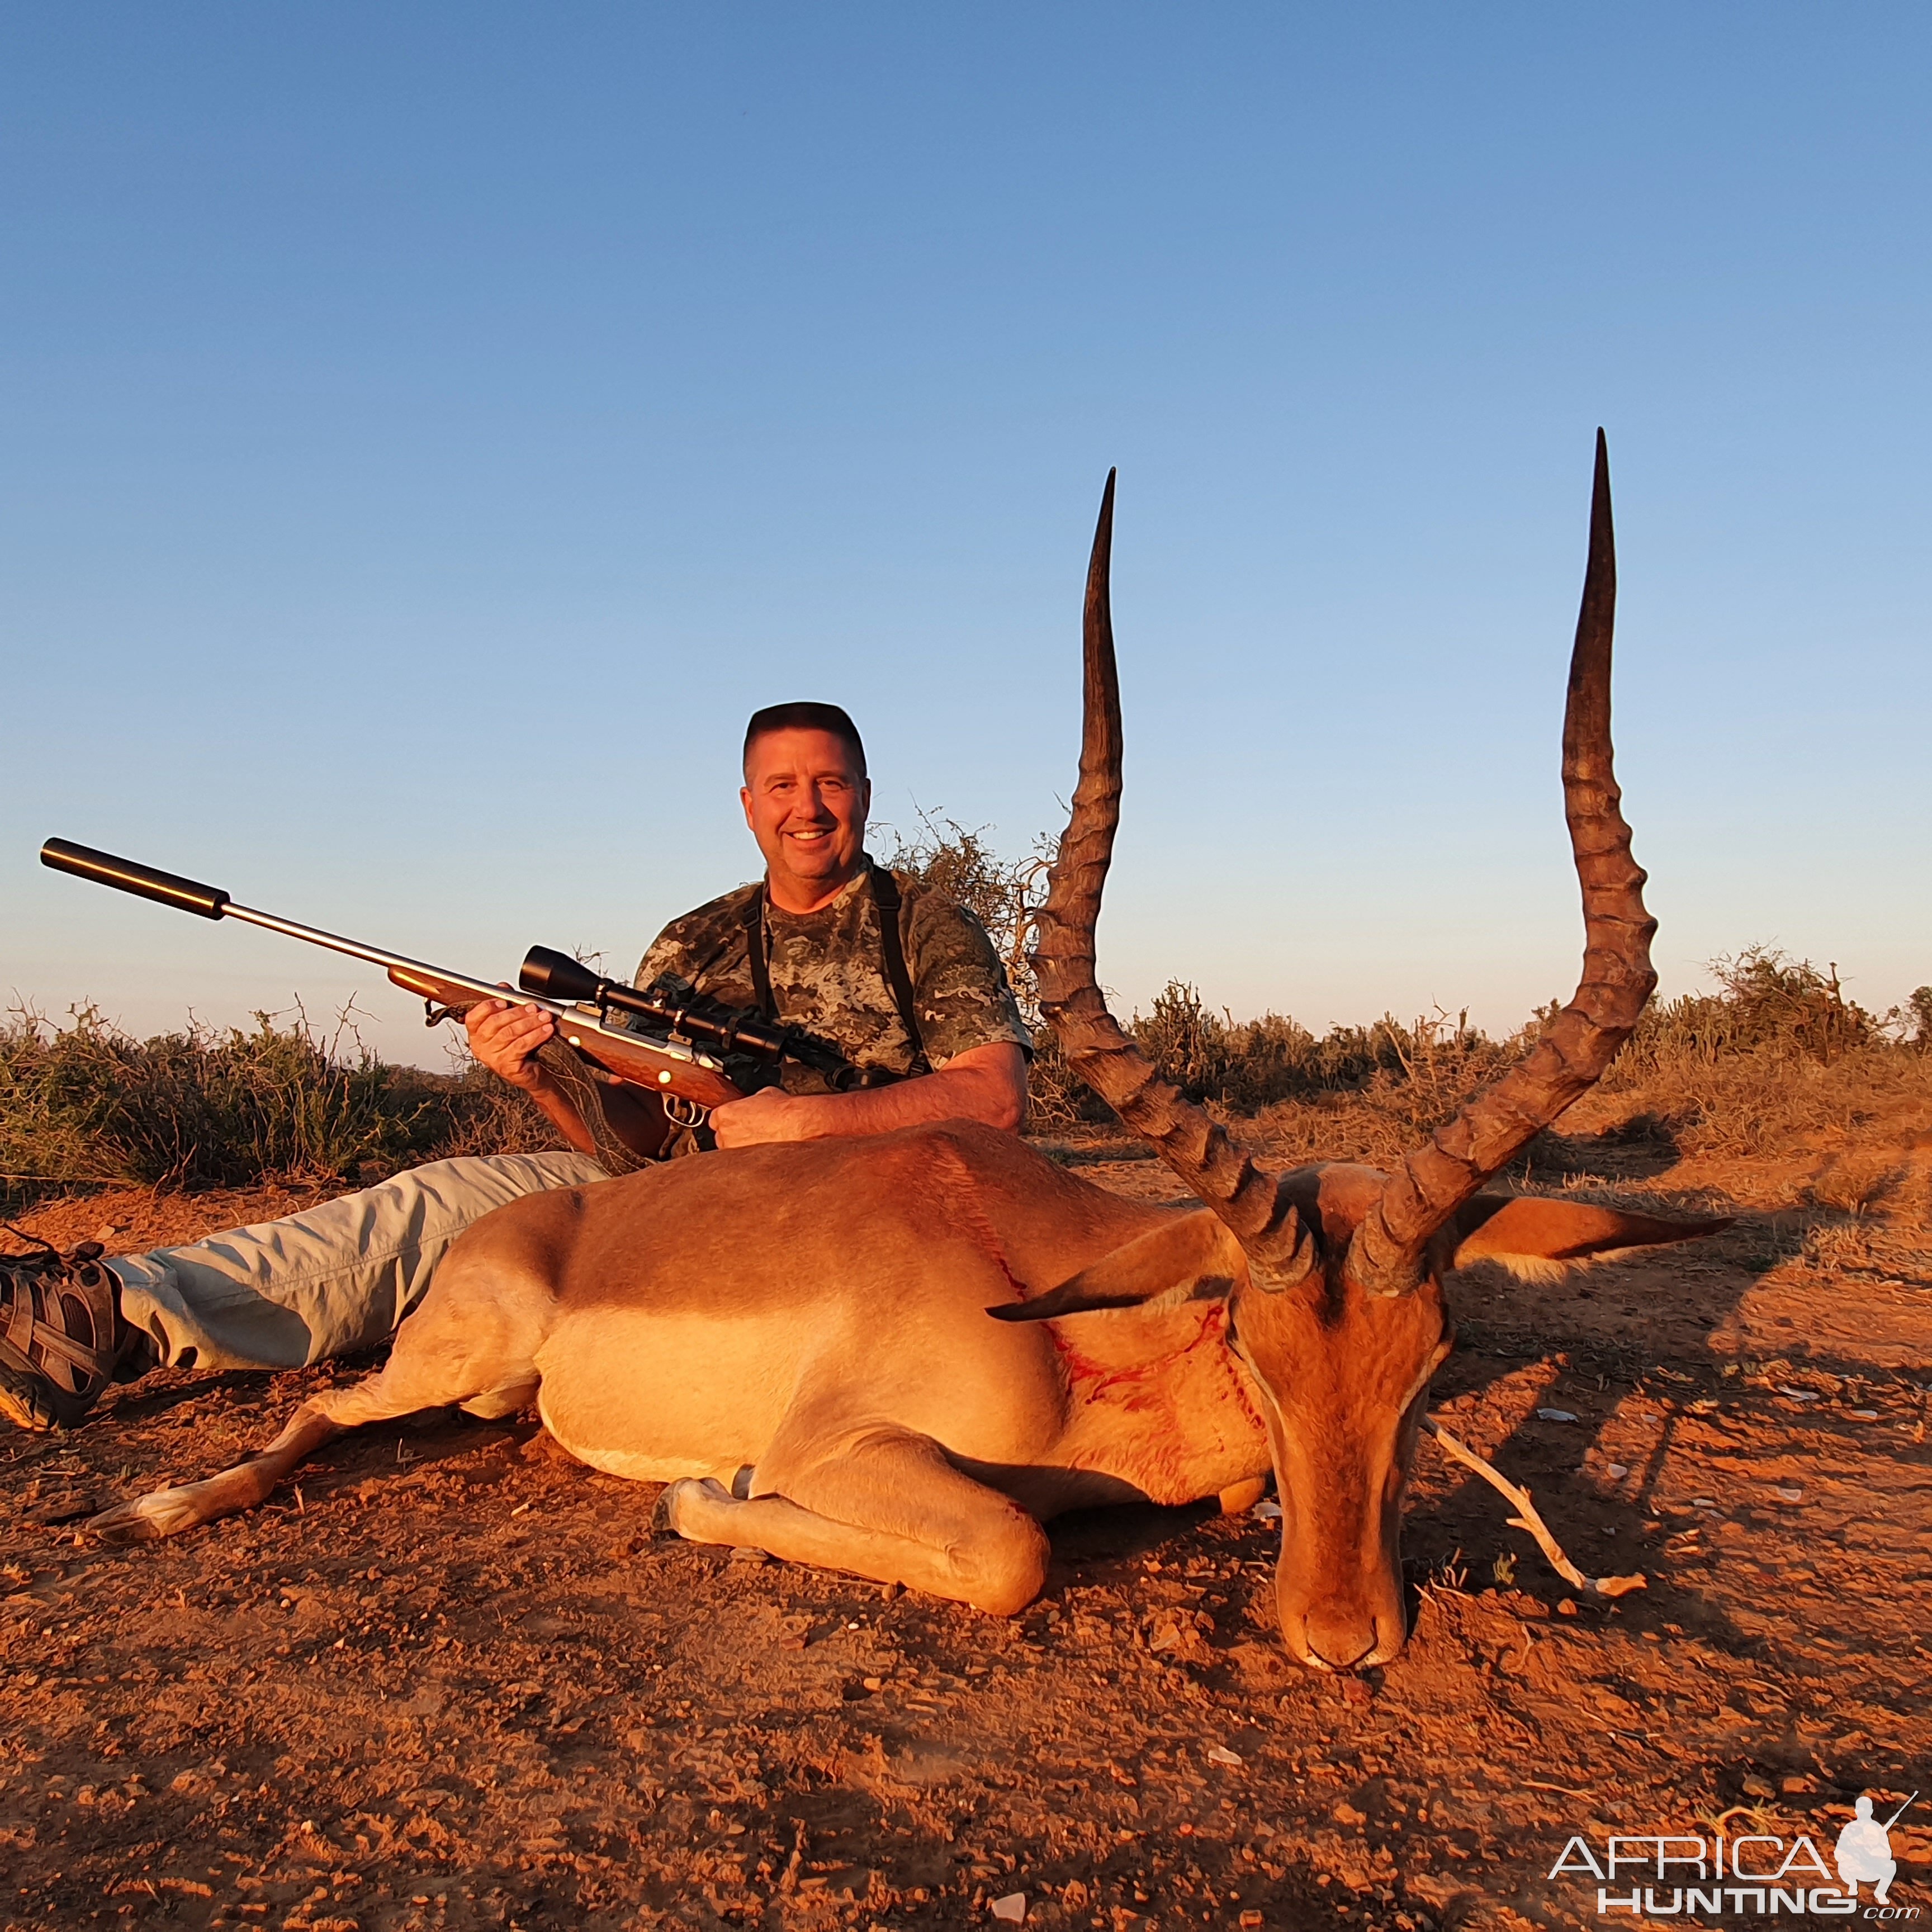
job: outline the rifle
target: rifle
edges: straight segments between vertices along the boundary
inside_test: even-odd
[[[391,982],[424,998],[428,1025],[435,1025],[488,1000],[536,1008],[553,1016],[560,1037],[612,1081],[658,1093],[677,1125],[700,1125],[711,1109],[746,1095],[724,1072],[723,1055],[745,1055],[771,1066],[788,1058],[820,1071],[837,1091],[885,1084],[897,1077],[885,1070],[856,1068],[830,1044],[766,1020],[763,1015],[658,986],[640,991],[598,976],[571,956],[538,946],[526,955],[516,992],[236,903],[225,891],[63,839],[49,838],[40,850],[42,863],[54,868],[212,920],[231,917],[382,967]],[[654,1022],[658,1030],[641,1032],[611,1019],[614,1011]]]

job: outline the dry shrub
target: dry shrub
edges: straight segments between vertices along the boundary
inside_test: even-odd
[[[1756,946],[1710,962],[1708,969],[1719,984],[1714,993],[1688,994],[1648,1008],[1612,1070],[1612,1084],[1628,1086],[1748,1054],[1760,1053],[1828,1066],[1850,1052],[1887,1040],[1886,1025],[1843,995],[1834,964],[1822,973],[1808,961],[1793,962],[1773,948]]]
[[[1672,1142],[1682,1154],[1724,1157],[1828,1147],[1871,1120],[1932,1097],[1932,992],[1881,1020],[1846,999],[1835,975],[1760,946],[1712,963],[1718,989],[1652,1007],[1576,1123],[1582,1130]],[[1558,1011],[1552,1000],[1508,1039],[1499,1041],[1442,1013],[1405,1025],[1388,1016],[1367,1028],[1336,1028],[1321,1038],[1281,1014],[1239,1023],[1205,1006],[1193,988],[1174,982],[1130,1024],[1139,1043],[1166,1076],[1223,1116],[1248,1116],[1247,1132],[1284,1162],[1335,1157],[1388,1166],[1526,1053]],[[1054,1054],[1043,1052],[1036,1066],[1036,1120],[1051,1126],[1108,1118]],[[1877,1158],[1837,1162],[1816,1184],[1818,1198],[1856,1213],[1885,1197],[1897,1163]]]
[[[1868,1122],[1925,1094],[1929,1068],[1924,1057],[1881,1045],[1840,1057],[1827,1066],[1766,1048],[1742,1052],[1732,1058],[1688,1060],[1655,1070],[1639,1082],[1606,1087],[1607,1094],[1628,1099],[1668,1125],[1682,1153],[1714,1158],[1737,1158],[1817,1148],[1850,1135]]]
[[[919,834],[910,840],[896,832],[886,862],[968,906],[987,929],[1034,1040],[1034,1057],[1029,1070],[1029,1120],[1035,1128],[1064,1128],[1112,1119],[1112,1112],[1073,1075],[1052,1032],[1040,1019],[1036,981],[1028,955],[1034,919],[1044,897],[1045,878],[1050,860],[1048,841],[1039,838],[1028,856],[1016,862],[1001,860],[986,841],[985,827],[969,830],[943,816],[922,814]]]
[[[1366,1027],[1335,1027],[1318,1038],[1291,1018],[1272,1012],[1244,1022],[1204,1007],[1192,987],[1174,981],[1156,998],[1148,1015],[1135,1014],[1129,1029],[1160,1072],[1223,1119],[1240,1114],[1253,1120],[1250,1132],[1280,1159],[1354,1158],[1385,1165],[1420,1139],[1518,1058],[1528,1042],[1526,1034],[1498,1042],[1468,1024],[1466,1015],[1424,1016],[1406,1024],[1388,1015]],[[1110,1118],[1064,1066],[1043,1052],[1040,1060],[1062,1084],[1061,1120]]]
[[[1256,1114],[1254,1124],[1273,1159],[1292,1165],[1322,1159],[1354,1160],[1388,1169],[1519,1058],[1517,1040],[1498,1043],[1480,1034],[1432,1037],[1430,1022],[1419,1022],[1404,1034],[1407,1065],[1377,1070],[1358,1087],[1336,1088],[1275,1102]]]
[[[1892,1008],[1887,1016],[1887,1023],[1902,1040],[1922,1051],[1932,1050],[1932,985],[1915,988],[1904,1006]]]
[[[12,1186],[98,1183],[171,1189],[247,1185],[269,1177],[309,1180],[373,1177],[444,1154],[556,1144],[535,1109],[478,1068],[451,1078],[382,1062],[363,1047],[348,1015],[325,1037],[300,1012],[292,1022],[258,1013],[254,1029],[218,1030],[193,1023],[180,1032],[136,1040],[84,1004],[59,1028],[28,1009],[16,1009],[0,1026],[0,1175]]]
[[[1045,877],[1049,860],[1044,840],[1036,840],[1033,853],[1018,861],[1002,860],[986,840],[986,827],[969,830],[950,819],[922,814],[919,835],[910,840],[894,830],[894,844],[885,862],[968,907],[986,927],[1029,1023],[1037,1018],[1036,988],[1028,952],[1034,916],[1043,898]]]
[[[1762,946],[1711,963],[1719,990],[1653,1005],[1605,1078],[1604,1094],[1622,1097],[1671,1126],[1684,1153],[1715,1157],[1760,1156],[1781,1148],[1827,1144],[1928,1093],[1932,1031],[1917,1022],[1919,1006],[1932,1013],[1932,997],[1880,1018],[1844,998],[1834,966],[1825,971]],[[1839,1185],[1863,1204],[1878,1192],[1877,1179],[1845,1175]]]
[[[1048,1027],[1034,1024],[1035,1053],[1028,1072],[1028,1124],[1034,1130],[1061,1130],[1112,1121],[1112,1112],[1077,1077],[1067,1062],[1058,1038]]]

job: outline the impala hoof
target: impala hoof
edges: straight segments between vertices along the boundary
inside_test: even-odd
[[[691,1479],[681,1479],[666,1484],[659,1494],[653,1507],[650,1526],[654,1534],[676,1536],[679,1534],[674,1520],[676,1494]]]
[[[88,1520],[81,1527],[86,1532],[110,1544],[128,1544],[166,1538],[194,1526],[201,1519],[193,1503],[182,1489],[163,1490],[114,1507]]]

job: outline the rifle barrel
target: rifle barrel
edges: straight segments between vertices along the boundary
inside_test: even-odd
[[[536,1006],[556,1014],[565,1010],[559,1003],[482,980],[356,940],[230,902],[223,908],[226,915],[298,940],[354,957],[388,970],[398,969],[428,976],[479,995],[511,1004]]]
[[[212,919],[230,917],[382,967],[428,976],[484,998],[539,1007],[556,1017],[567,1009],[558,1002],[490,983],[237,903],[224,890],[63,839],[50,838],[41,846],[41,862],[49,867]]]

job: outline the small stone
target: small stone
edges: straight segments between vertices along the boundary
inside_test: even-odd
[[[1244,1762],[1240,1755],[1222,1745],[1216,1744],[1209,1748],[1204,1754],[1210,1762],[1231,1766],[1240,1766]]]
[[[1613,1462],[1608,1466],[1607,1473],[1612,1480],[1621,1480],[1630,1473],[1629,1466]]]
[[[1558,1614],[1570,1617],[1575,1617],[1578,1613],[1576,1604],[1573,1598],[1566,1596],[1560,1600],[1557,1606]]]
[[[1024,1892],[1014,1892],[992,1900],[989,1908],[992,1916],[996,1919],[1015,1924],[1024,1922],[1027,1910],[1027,1894]]]
[[[1777,1486],[1773,1492],[1780,1500],[1790,1503],[1796,1503],[1802,1501],[1804,1492],[1800,1486]]]
[[[1538,1418],[1547,1421],[1561,1424],[1574,1424],[1580,1420],[1579,1415],[1575,1412],[1561,1408],[1539,1407],[1535,1412]]]

